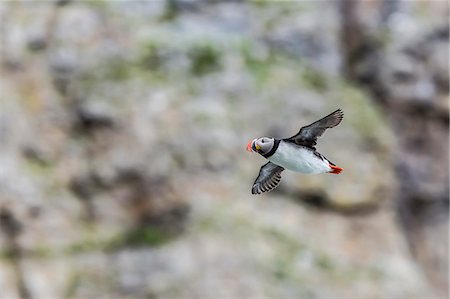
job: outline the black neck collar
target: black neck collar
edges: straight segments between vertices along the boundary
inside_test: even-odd
[[[281,140],[277,139],[274,139],[274,145],[270,151],[269,152],[265,154],[261,154],[263,157],[268,158],[274,154],[279,146]]]

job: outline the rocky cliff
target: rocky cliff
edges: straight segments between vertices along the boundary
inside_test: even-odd
[[[384,1],[355,5],[356,2],[217,2],[213,1],[91,2],[60,1],[36,3],[14,2],[0,4],[1,54],[0,149],[0,298],[426,298],[446,298],[448,251],[448,8],[445,2],[416,2]],[[343,109],[346,117],[338,128],[327,131],[317,148],[345,171],[340,175],[307,176],[286,172],[277,191],[256,198],[249,193],[263,159],[245,152],[246,141],[261,135],[286,136],[337,108]]]

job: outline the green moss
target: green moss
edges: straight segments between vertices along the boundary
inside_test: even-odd
[[[312,68],[308,67],[305,67],[301,75],[301,79],[305,86],[311,89],[318,91],[324,91],[327,87],[327,80],[325,76],[320,72]]]
[[[213,117],[209,114],[205,112],[201,113],[197,113],[195,116],[195,122],[200,125],[204,126],[208,126],[213,124],[214,120],[214,117]]]
[[[176,18],[179,14],[179,10],[178,8],[175,0],[167,0],[165,3],[165,7],[164,12],[160,18],[160,21],[170,21]]]
[[[317,256],[316,257],[315,262],[316,266],[323,270],[327,271],[331,271],[335,269],[335,267],[332,260],[328,257],[322,254]]]
[[[92,251],[101,250],[108,246],[110,242],[109,240],[101,240],[88,238],[81,241],[82,242],[75,243],[69,246],[63,250],[65,254],[69,254],[70,255],[87,252]]]
[[[206,44],[200,44],[195,46],[189,50],[188,55],[191,61],[191,72],[196,75],[200,76],[217,70],[220,68],[220,53],[213,45],[205,43]]]
[[[33,174],[37,176],[47,176],[51,174],[53,169],[53,164],[47,161],[40,160],[32,158],[28,158],[26,161],[27,161],[27,167],[29,171]]]
[[[0,258],[6,260],[11,260],[18,256],[17,255],[17,254],[12,251],[13,250],[7,249],[2,249],[0,252]]]
[[[173,238],[173,234],[170,233],[158,228],[147,226],[148,227],[137,228],[108,238],[102,239],[91,237],[87,237],[82,241],[71,245],[64,250],[65,253],[71,255],[91,251],[112,251],[128,246],[156,246],[164,244]]]
[[[299,70],[291,73],[295,76],[298,75],[302,85],[309,89],[322,92],[328,88],[328,81],[326,75],[319,71],[309,66],[305,63],[276,51],[268,49],[266,55],[259,55],[255,54],[257,51],[251,43],[247,42],[243,42],[240,47],[241,54],[244,59],[246,67],[255,78],[257,83],[264,84],[271,78],[273,78],[273,73],[277,68],[293,70]]]
[[[335,93],[340,99],[338,100],[346,106],[356,107],[356,113],[347,116],[346,121],[351,123],[351,126],[355,128],[363,138],[363,143],[370,144],[371,149],[376,149],[381,151],[385,150],[388,151],[394,143],[394,139],[392,134],[386,124],[386,120],[384,120],[381,112],[372,104],[368,95],[344,81],[339,81],[336,90],[338,91]]]
[[[285,258],[279,258],[275,260],[274,267],[273,275],[278,279],[283,280],[289,277],[290,272],[290,265],[289,261]]]
[[[87,1],[84,3],[83,4],[87,5],[94,9],[103,10],[108,8],[109,2],[110,1],[102,0],[95,0],[93,1]]]
[[[82,282],[82,276],[84,276],[80,273],[74,272],[68,279],[64,294],[65,294],[64,298],[73,298],[75,295],[77,290],[80,286]]]
[[[136,228],[122,234],[121,234],[110,240],[105,244],[104,243],[103,249],[109,251],[118,249],[123,247],[132,246],[157,246],[165,244],[169,241],[174,237],[174,233],[169,232],[166,230],[157,227],[149,226],[142,227]]]
[[[163,52],[162,45],[157,43],[153,41],[149,41],[141,47],[142,52],[138,61],[138,66],[145,70],[156,71],[160,70],[163,64]]]
[[[309,2],[307,1],[297,1],[299,2],[280,0],[255,0],[249,3],[253,4],[251,5],[262,7],[266,7],[272,10],[274,6],[282,6],[281,13],[279,13],[283,16],[285,15],[282,13],[299,13],[302,8],[306,6],[304,2]]]
[[[243,57],[247,68],[252,74],[255,78],[257,83],[263,84],[269,76],[271,59],[270,61],[270,54],[267,58],[255,56],[253,53],[254,52],[253,45],[247,42],[243,42],[240,47],[241,54]]]
[[[148,226],[134,230],[128,233],[125,238],[126,244],[129,245],[140,246],[144,245],[155,246],[160,245],[165,243],[171,239],[171,235],[164,231],[160,229]]]
[[[197,230],[202,232],[207,231],[205,232],[215,231],[217,228],[217,222],[218,222],[216,218],[208,216],[204,216],[206,217],[203,217],[197,221],[196,221],[192,227],[192,229]]]
[[[105,78],[114,81],[121,81],[125,80],[130,77],[131,73],[131,69],[132,65],[129,62],[122,58],[116,58],[114,59],[110,59],[107,63],[105,69],[106,67],[106,71]]]
[[[294,261],[297,255],[303,250],[305,246],[295,239],[287,235],[282,232],[272,228],[263,229],[266,234],[275,239],[276,243],[278,246],[277,254],[272,262],[272,272],[275,278],[281,280],[285,280],[291,278],[293,278],[295,271]]]
[[[55,255],[54,251],[50,248],[45,246],[35,246],[33,250],[33,255],[38,258],[47,258],[51,257]]]

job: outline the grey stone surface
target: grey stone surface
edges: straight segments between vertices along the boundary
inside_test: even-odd
[[[207,1],[133,2],[71,2],[59,7],[50,2],[0,4],[2,51],[0,118],[0,298],[399,298],[445,298],[446,243],[441,238],[448,220],[448,141],[448,114],[448,56],[448,34],[434,30],[442,25],[435,13],[448,17],[439,2],[394,4],[383,18],[393,36],[380,51],[362,61],[356,74],[372,71],[378,87],[387,93],[386,102],[376,100],[374,95],[344,78],[342,72],[344,60],[339,38],[340,18],[338,6],[327,2],[263,3]],[[345,110],[345,119],[337,129],[329,130],[317,148],[329,159],[345,169],[342,175],[307,176],[285,172],[279,189],[256,199],[249,191],[263,158],[244,152],[247,140],[269,133],[282,138],[337,108]],[[420,194],[421,201],[439,203],[417,215],[399,194]],[[365,4],[361,8],[370,33],[382,32],[377,21],[378,6]],[[398,220],[405,215],[421,220],[414,227]],[[426,132],[433,150],[420,142],[420,132]],[[430,115],[414,114],[415,104],[430,110]],[[422,16],[415,13],[418,8],[426,9]]]

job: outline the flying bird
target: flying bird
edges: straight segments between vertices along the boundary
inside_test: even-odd
[[[331,162],[316,150],[317,138],[324,133],[326,129],[336,127],[342,120],[344,115],[342,110],[338,109],[325,117],[307,126],[302,127],[299,132],[290,138],[280,139],[269,137],[263,137],[254,139],[247,144],[247,151],[257,153],[270,161],[261,167],[258,176],[255,181],[252,188],[252,194],[260,194],[264,192],[270,191],[277,187],[281,179],[281,173],[286,169],[302,173],[311,174],[326,173],[339,174],[343,169]]]

